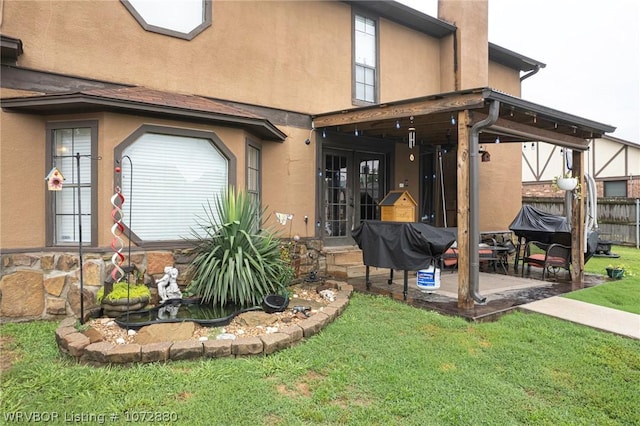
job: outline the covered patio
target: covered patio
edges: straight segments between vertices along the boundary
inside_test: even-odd
[[[459,316],[474,322],[492,321],[524,304],[570,292],[574,287],[564,271],[557,276],[554,281],[540,281],[540,272],[536,271],[529,276],[524,278],[514,273],[512,267],[507,275],[499,273],[478,272],[479,286],[483,295],[486,299],[485,303],[476,305],[467,309],[460,308],[458,302],[458,284],[460,277],[458,272],[443,271],[441,277],[440,288],[431,293],[422,292],[416,284],[416,275],[410,273],[408,283],[408,295],[405,301],[403,294],[404,286],[402,274],[397,274],[389,285],[388,274],[379,274],[370,276],[370,285],[368,290],[364,277],[352,278],[347,281],[357,291],[362,293],[387,296],[415,307],[435,311],[447,315]],[[587,275],[580,284],[581,287],[590,287],[601,283],[603,278],[597,276]]]
[[[496,143],[521,143],[541,141],[572,150],[572,174],[584,187],[584,151],[588,149],[589,140],[614,131],[614,127],[546,107],[488,88],[477,88],[321,114],[313,117],[313,128],[348,134],[359,133],[396,143],[412,143],[411,136],[407,139],[407,122],[416,135],[426,135],[426,144],[455,145],[456,155],[458,252],[457,295],[456,310],[477,310],[476,303],[483,305],[489,301],[480,294],[480,266],[478,250],[469,249],[478,246],[480,237],[479,177],[480,144],[485,146]],[[585,205],[583,200],[574,197],[571,202],[571,234],[572,258],[570,287],[575,289],[584,287]],[[514,167],[510,172],[519,182],[521,176],[521,167]]]

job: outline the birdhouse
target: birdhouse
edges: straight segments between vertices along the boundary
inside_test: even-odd
[[[48,190],[53,191],[58,191],[62,190],[63,182],[65,179],[61,172],[56,168],[58,167],[53,167],[50,171],[45,178],[48,186]]]
[[[396,191],[390,191],[379,204],[381,211],[381,220],[384,221],[409,222],[416,222],[416,208],[417,204],[410,194],[406,191],[398,190]]]

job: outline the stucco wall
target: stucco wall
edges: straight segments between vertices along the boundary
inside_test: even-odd
[[[4,2],[3,33],[22,39],[25,50],[19,61],[21,66],[60,73],[143,86],[161,90],[195,94],[310,113],[326,112],[351,106],[352,22],[351,6],[341,2],[246,1],[239,2],[213,1],[213,25],[190,41],[145,31],[119,1]],[[382,19],[380,23],[381,93],[383,101],[439,92],[439,44],[437,40]],[[104,35],[109,34],[109,41],[105,42]],[[403,76],[394,75],[399,69]]]
[[[45,183],[44,178],[46,174],[44,158],[45,152],[44,134],[45,124],[43,117],[30,116],[0,112],[0,119],[2,123],[0,147],[0,223],[0,248],[17,247],[43,246],[45,242],[45,219],[44,206]]]

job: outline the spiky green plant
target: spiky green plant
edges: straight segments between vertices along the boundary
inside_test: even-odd
[[[231,303],[247,306],[260,304],[264,295],[269,294],[287,284],[286,264],[280,257],[280,241],[270,230],[260,230],[260,224],[265,213],[242,192],[237,192],[231,187],[216,199],[214,209],[209,201],[205,207],[205,217],[199,218],[198,228],[203,232],[191,231],[196,240],[194,259],[187,270],[192,280],[187,290],[191,293],[201,296],[203,301],[222,306]]]

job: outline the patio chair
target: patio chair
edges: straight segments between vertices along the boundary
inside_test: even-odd
[[[545,280],[547,272],[553,273],[554,277],[560,269],[564,269],[570,272],[571,260],[571,247],[557,243],[547,244],[536,241],[528,241],[525,247],[523,258],[522,276],[524,277],[525,265],[527,265],[527,272],[530,273],[530,266],[542,268],[542,280]],[[542,250],[542,252],[536,252],[532,253],[532,245]]]
[[[440,260],[440,267],[442,271],[448,269],[452,272],[456,270],[458,265],[458,251],[456,247],[450,247],[446,252],[441,255]]]

